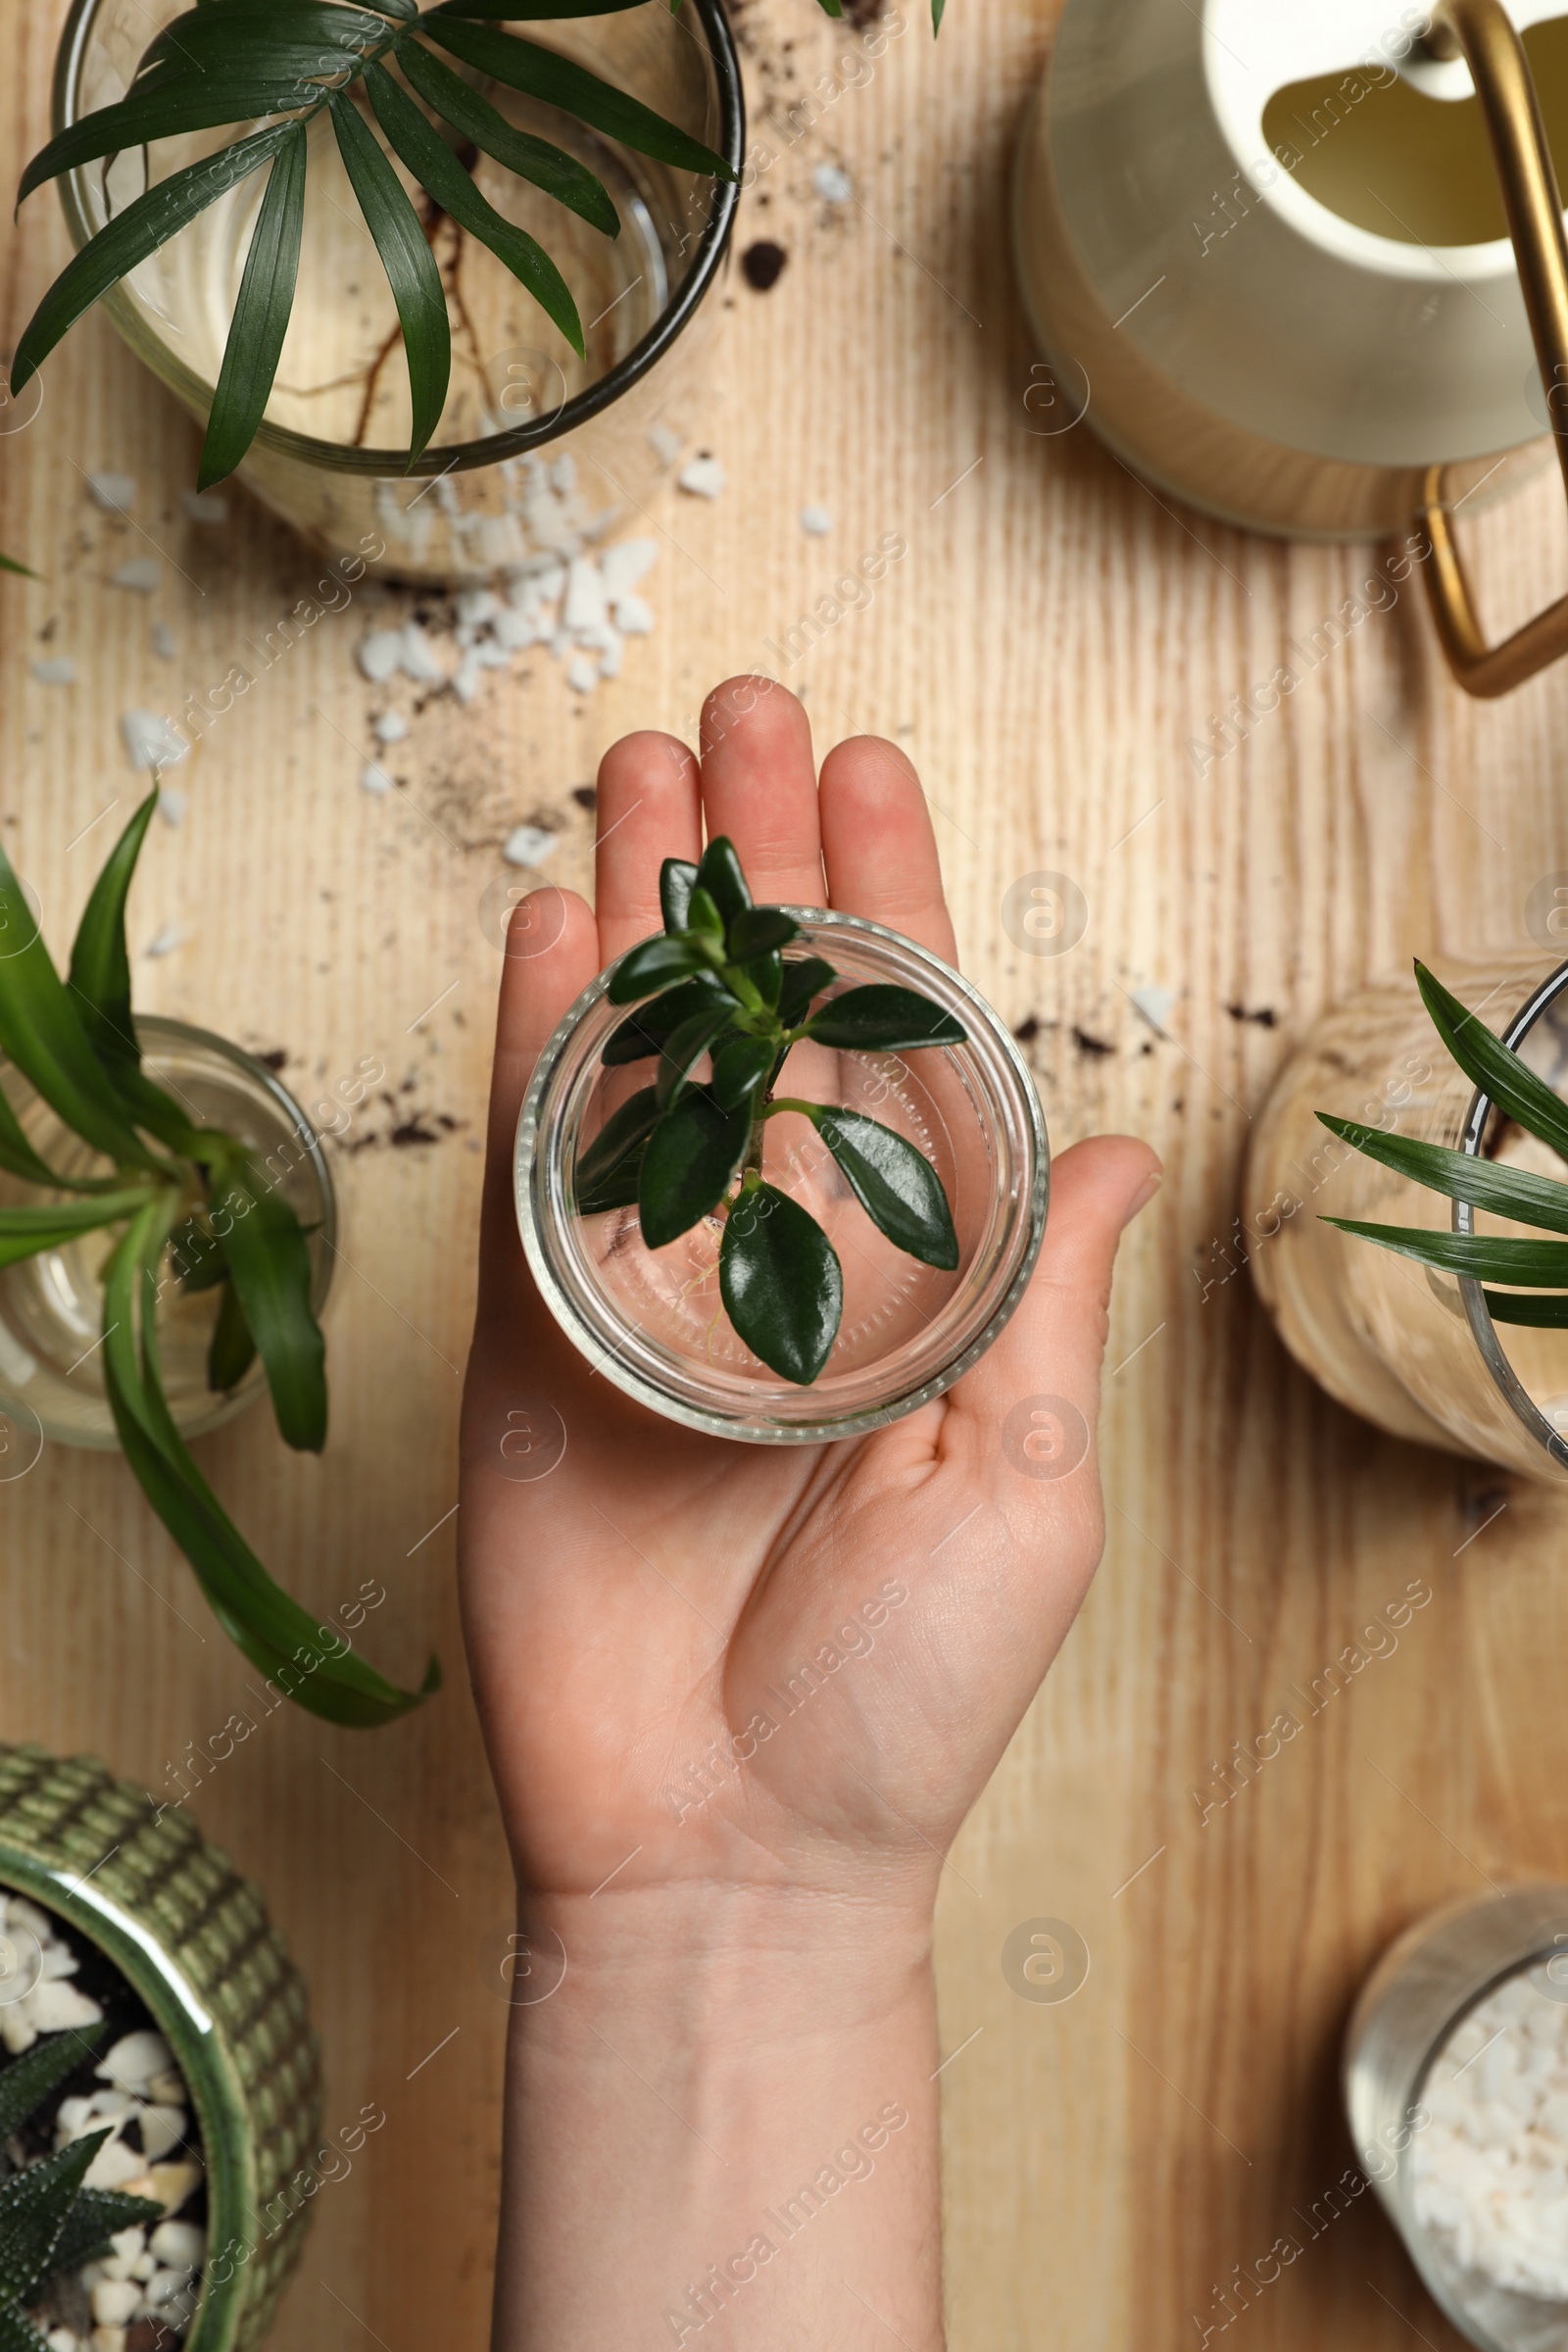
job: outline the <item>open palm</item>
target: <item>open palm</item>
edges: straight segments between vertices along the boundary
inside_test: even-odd
[[[518,1240],[512,1192],[513,1134],[531,1066],[568,1005],[601,967],[661,927],[657,878],[663,858],[697,858],[705,836],[731,836],[759,901],[833,906],[876,919],[952,960],[955,951],[925,800],[902,753],[870,737],[839,745],[816,779],[805,710],[783,688],[743,677],[709,698],[701,762],[672,737],[645,732],[615,744],[600,767],[597,914],[571,893],[538,892],[514,913],[500,1001],[476,1325],[465,1400],[461,1544],[466,1633],[486,1737],[518,1869],[529,1886],[585,1897],[613,1873],[617,1889],[693,1883],[841,1888],[870,1860],[892,1885],[928,1879],[1013,1732],[1081,1601],[1103,1535],[1093,1435],[1116,1236],[1158,1180],[1152,1153],[1126,1138],[1081,1144],[1055,1164],[1047,1241],[1025,1299],[994,1348],[948,1396],[869,1438],[770,1448],[704,1436],[656,1417],[590,1371],[535,1293]],[[1020,1445],[1037,1408],[1052,1445]]]

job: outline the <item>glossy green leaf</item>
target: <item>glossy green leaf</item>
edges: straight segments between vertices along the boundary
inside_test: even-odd
[[[411,172],[458,225],[486,245],[539,303],[580,358],[585,354],[584,335],[576,305],[556,264],[532,236],[504,219],[481,194],[465,168],[416,105],[380,65],[371,63],[365,72],[365,86],[387,140]]]
[[[649,1250],[665,1247],[716,1208],[742,1162],[751,1129],[747,1106],[724,1111],[705,1089],[693,1089],[682,1096],[652,1131],[643,1157],[638,1202],[642,1238]]]
[[[711,1092],[722,1108],[730,1108],[749,1100],[757,1088],[768,1075],[775,1057],[775,1049],[770,1039],[751,1037],[741,1034],[725,1042],[714,1054]]]
[[[209,1346],[207,1368],[207,1386],[213,1393],[225,1394],[237,1387],[256,1358],[256,1343],[249,1327],[236,1286],[230,1280],[222,1284],[220,1305]]]
[[[694,884],[688,898],[686,928],[713,940],[721,946],[724,940],[724,923],[710,895],[701,884]]]
[[[0,847],[0,1048],[74,1134],[111,1159],[123,1165],[151,1167],[157,1164],[133,1129],[92,1047],[74,1000],[58,975],[5,851]]]
[[[660,889],[662,915],[666,933],[673,934],[687,929],[691,895],[697,883],[698,867],[690,861],[667,858],[661,866]]]
[[[488,25],[436,13],[421,18],[421,32],[481,73],[565,112],[633,149],[687,171],[726,180],[737,180],[738,172],[719,156],[635,99],[558,53]]]
[[[303,229],[307,164],[306,130],[301,124],[275,157],[256,220],[210,413],[198,472],[199,492],[229,476],[248,451],[268,406],[292,309]]]
[[[779,907],[755,906],[739,912],[728,924],[726,943],[728,958],[731,962],[744,965],[780,950],[800,935],[800,925]]]
[[[70,1178],[59,1174],[47,1165],[29,1143],[4,1087],[0,1084],[0,1167],[26,1181],[51,1188],[87,1194],[115,1189],[118,1178],[95,1179]]]
[[[20,392],[64,334],[93,303],[205,209],[267,163],[295,131],[292,122],[281,122],[236,142],[157,183],[116,216],[79,250],[48,288],[17,345],[10,377],[13,395]]]
[[[273,1582],[221,1508],[174,1427],[163,1395],[152,1298],[172,1208],[166,1198],[149,1203],[119,1246],[105,1270],[104,1383],[123,1451],[149,1501],[190,1562],[220,1624],[259,1670],[297,1703],[326,1720],[357,1729],[392,1722],[440,1688],[440,1670],[433,1657],[418,1692],[403,1690],[385,1681],[352,1650],[329,1656],[316,1621]]]
[[[184,1290],[190,1294],[198,1294],[227,1281],[228,1272],[221,1246],[204,1214],[194,1213],[174,1227],[170,1244],[172,1265]]]
[[[808,1114],[862,1206],[882,1233],[899,1248],[925,1264],[951,1272],[959,1262],[959,1248],[947,1198],[936,1170],[914,1146],[887,1126],[854,1111],[822,1105]]]
[[[612,203],[599,179],[574,158],[553,144],[514,128],[498,111],[456,73],[416,40],[403,39],[394,53],[402,72],[419,96],[472,144],[613,238],[621,225]]]
[[[629,1004],[710,967],[699,947],[689,939],[656,935],[630,950],[615,966],[607,989],[608,999],[614,1004]]]
[[[732,841],[723,835],[713,838],[709,844],[698,866],[696,879],[713,900],[727,927],[753,904],[750,888]]]
[[[1483,1297],[1494,1321],[1546,1328],[1568,1327],[1568,1295],[1503,1293],[1487,1289]]]
[[[1414,1141],[1360,1123],[1319,1113],[1319,1122],[1367,1156],[1393,1168],[1434,1192],[1546,1230],[1568,1233],[1568,1184],[1444,1147]]]
[[[1455,1061],[1497,1106],[1568,1160],[1568,1106],[1506,1047],[1418,961],[1415,967],[1420,992],[1436,1027]]]
[[[715,973],[701,972],[644,1003],[612,1031],[600,1056],[605,1067],[618,1066],[661,1053],[664,1043],[681,1022],[706,1005],[722,1003],[733,1012],[740,1008]]]
[[[796,1385],[810,1385],[818,1377],[832,1349],[842,1317],[843,1284],[839,1260],[823,1229],[787,1195],[765,1183],[743,1194],[726,1217],[719,1261],[720,1291],[725,1309],[738,1336],[770,1370]]]
[[[451,342],[444,285],[419,219],[377,141],[349,99],[340,95],[330,100],[330,113],[344,166],[382,262],[402,325],[412,403],[411,465],[422,452],[440,420],[450,381]]]
[[[1568,1243],[1541,1242],[1432,1232],[1361,1221],[1327,1217],[1321,1220],[1335,1228],[1375,1242],[1393,1251],[1432,1267],[1482,1280],[1547,1288],[1568,1288]]]
[[[0,2180],[0,2300],[22,2302],[48,2273],[51,2257],[83,2176],[111,2133],[107,2126]]]
[[[249,122],[302,104],[297,81],[287,77],[272,80],[220,71],[215,73],[185,73],[131,91],[123,101],[91,112],[51,140],[29,163],[18,189],[18,205],[40,184],[84,163],[160,139],[209,127]]]
[[[237,73],[260,66],[270,80],[293,74],[301,87],[300,104],[319,94],[318,76],[351,72],[389,44],[396,34],[382,16],[329,0],[207,0],[173,20],[147,48],[146,64],[169,60],[183,74]]]
[[[275,1186],[270,1186],[250,1153],[236,1147],[213,1162],[209,1182],[209,1209],[248,1329],[264,1363],[280,1435],[292,1448],[319,1451],[326,1441],[327,1415],[324,1341],[312,1306],[313,1271],[308,1243],[295,1211]]]
[[[656,1081],[656,1094],[661,1109],[665,1109],[686,1081],[692,1069],[731,1018],[731,1006],[722,1004],[706,1005],[692,1014],[671,1033],[662,1050]]]
[[[633,1094],[610,1115],[592,1142],[578,1156],[572,1177],[581,1213],[595,1213],[584,1207],[584,1197],[599,1194],[608,1179],[621,1168],[631,1153],[640,1152],[660,1115],[660,1104],[654,1089],[648,1087]]]
[[[0,1207],[0,1266],[13,1264],[50,1249],[64,1248],[83,1235],[119,1221],[139,1211],[149,1197],[145,1186],[56,1203]]]
[[[848,990],[820,1008],[809,1020],[807,1033],[819,1044],[852,1051],[872,1052],[905,1051],[964,1043],[967,1034],[957,1020],[929,999],[907,988],[887,984],[875,984]]]
[[[777,1008],[784,1026],[793,1028],[801,1023],[812,1000],[837,977],[836,969],[817,955],[797,958],[784,958],[782,986]]]

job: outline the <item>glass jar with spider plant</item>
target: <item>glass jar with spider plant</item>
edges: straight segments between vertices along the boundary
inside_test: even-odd
[[[808,1443],[858,1434],[895,1420],[949,1389],[994,1341],[1021,1298],[1043,1239],[1049,1183],[1049,1149],[1035,1086],[1006,1028],[973,988],[917,943],[861,918],[823,909],[755,906],[732,844],[716,837],[698,865],[667,859],[660,880],[665,931],[630,951],[572,1005],[538,1063],[519,1120],[514,1176],[519,1223],[532,1273],[562,1327],[605,1377],[659,1413],[710,1433],[760,1443]]]
[[[1412,978],[1368,988],[1325,1015],[1283,1070],[1257,1121],[1246,1175],[1240,1244],[1261,1296],[1290,1350],[1339,1401],[1396,1435],[1476,1456],[1547,1482],[1568,1479],[1568,1240],[1544,1238],[1568,1234],[1568,969],[1515,958],[1450,969],[1451,988],[1419,963]],[[1230,1274],[1233,1246],[1200,1278],[1208,1288]]]
[[[281,1438],[293,1448],[320,1451],[327,1436],[325,1347],[318,1320],[330,1277],[335,1211],[328,1165],[311,1123],[270,1071],[225,1041],[178,1023],[134,1014],[124,932],[125,903],[157,796],[147,796],[107,859],[84,908],[65,977],[56,970],[28,898],[0,848],[0,1453],[6,1481],[25,1475],[47,1443],[120,1447],[157,1514],[189,1561],[222,1627],[275,1690],[330,1721],[363,1728],[392,1721],[440,1686],[434,1659],[419,1691],[401,1690],[361,1658],[341,1626],[322,1626],[272,1580],[209,1485],[186,1443],[268,1391]]]

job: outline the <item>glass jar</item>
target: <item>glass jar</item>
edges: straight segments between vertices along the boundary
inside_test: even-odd
[[[0,1420],[68,1445],[110,1450],[120,1445],[102,1375],[103,1267],[123,1227],[108,1227],[0,1269]],[[337,1221],[333,1184],[322,1146],[301,1107],[270,1070],[225,1040],[180,1022],[147,1015],[134,1022],[147,1075],[175,1097],[198,1124],[217,1126],[247,1144],[307,1230],[313,1268],[313,1306],[319,1317],[330,1288]],[[215,1393],[207,1385],[207,1354],[222,1293],[220,1287],[188,1291],[173,1277],[167,1250],[157,1322],[163,1384],[174,1424],[188,1441],[226,1422],[264,1392],[267,1378],[258,1357],[231,1391]],[[103,1173],[105,1162],[74,1134],[13,1065],[0,1063],[0,1080],[29,1142],[48,1164],[69,1175]],[[10,1207],[60,1199],[0,1170],[0,1202]]]
[[[1568,1331],[1495,1325],[1479,1283],[1426,1267],[1320,1221],[1330,1216],[1466,1233],[1524,1235],[1532,1230],[1448,1200],[1352,1150],[1318,1123],[1319,1110],[1561,1179],[1568,1171],[1550,1150],[1494,1111],[1444,1049],[1410,976],[1365,989],[1326,1013],[1283,1069],[1256,1122],[1247,1166],[1241,1226],[1254,1283],[1288,1348],[1333,1396],[1394,1435],[1474,1455],[1547,1482],[1568,1479]],[[1515,958],[1445,968],[1439,976],[1559,1094],[1568,1089],[1568,967]]]
[[[323,113],[311,123],[305,221],[295,304],[268,412],[238,477],[318,550],[410,581],[446,584],[562,553],[563,511],[538,462],[572,459],[585,536],[602,537],[644,505],[681,437],[701,379],[700,339],[690,331],[724,258],[738,189],[660,163],[446,59],[517,127],[564,148],[599,175],[623,223],[613,240],[484,155],[472,163],[474,183],[495,209],[545,246],[573,292],[588,345],[582,360],[501,261],[446,219],[434,232],[453,324],[452,389],[429,446],[408,466],[410,404],[397,311]],[[105,297],[105,307],[126,342],[196,416],[206,418],[267,173],[261,172],[208,208]],[[740,168],[745,126],[737,55],[719,0],[692,0],[677,14],[657,4],[606,17],[528,24],[526,34],[612,81]],[[182,11],[180,0],[75,0],[57,57],[54,129],[123,97],[150,43]],[[58,185],[77,248],[147,187],[240,135],[227,127],[156,142],[64,175]]]
[[[1497,2018],[1518,2003],[1513,2025],[1524,2041],[1532,2037],[1525,2009],[1556,2026],[1556,2013],[1568,2007],[1568,1887],[1543,1884],[1450,1903],[1416,1923],[1384,1953],[1357,1998],[1348,2029],[1343,2061],[1343,2092],[1355,2151],[1430,2292],[1448,2320],[1485,2352],[1563,2352],[1568,2345],[1568,2300],[1549,2291],[1528,2293],[1498,2282],[1495,2255],[1467,2246],[1430,2188],[1441,2158],[1433,2136],[1452,2130],[1453,2085],[1487,2063],[1488,2053],[1508,2029]],[[1527,2271],[1532,2250],[1563,2266],[1568,2250],[1559,2227],[1554,2247],[1523,2247]],[[1506,2085],[1475,2080],[1474,2096],[1506,2100]],[[1521,2133],[1529,2124],[1529,2095],[1517,2103]],[[1493,2060],[1500,2075],[1512,2077],[1513,2065]]]
[[[533,1279],[564,1330],[600,1373],[653,1410],[704,1432],[763,1444],[811,1443],[860,1434],[896,1420],[943,1393],[978,1360],[1017,1306],[1042,1245],[1049,1192],[1049,1146],[1036,1088],[1009,1033],[979,994],[939,958],[903,935],[844,913],[789,907],[802,929],[796,948],[825,956],[843,987],[887,982],[920,991],[963,1023],[967,1043],[904,1054],[844,1053],[803,1042],[785,1068],[790,1093],[875,1116],[924,1152],[944,1182],[961,1250],[956,1272],[937,1271],[901,1252],[866,1217],[808,1120],[791,1111],[769,1118],[764,1129],[763,1176],[805,1205],[832,1238],[844,1271],[844,1318],[826,1367],[811,1387],[793,1386],[764,1367],[735,1335],[720,1304],[717,1270],[722,1220],[715,1214],[657,1252],[642,1247],[635,1207],[579,1218],[572,1194],[575,1161],[617,1105],[651,1081],[648,1062],[603,1069],[600,1053],[626,1009],[610,1003],[602,973],[569,1009],[540,1058],[518,1119],[514,1199]]]

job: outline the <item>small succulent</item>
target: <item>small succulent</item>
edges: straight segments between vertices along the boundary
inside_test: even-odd
[[[7,2173],[0,2180],[0,2352],[48,2352],[44,2337],[27,2315],[54,2278],[108,2250],[109,2238],[126,2228],[157,2225],[163,2218],[163,2206],[123,2192],[84,2186],[84,2178],[99,2150],[112,2135],[111,2126],[69,2142],[59,2151]],[[47,2037],[0,2071],[0,2145],[36,2114],[63,2080],[95,2051],[96,2044],[75,2031]]]
[[[1323,1221],[1436,1269],[1479,1280],[1522,1287],[1483,1292],[1494,1321],[1540,1327],[1568,1327],[1568,1242],[1480,1236],[1328,1217]],[[1320,1123],[1359,1152],[1435,1192],[1548,1233],[1568,1234],[1568,1183],[1319,1112]],[[1568,1106],[1419,961],[1415,968],[1421,995],[1440,1036],[1457,1064],[1502,1112],[1568,1161]]]
[[[799,1386],[814,1383],[831,1351],[843,1314],[840,1261],[826,1234],[805,1208],[761,1174],[765,1121],[787,1110],[809,1120],[867,1215],[896,1247],[932,1267],[955,1270],[960,1254],[946,1193],[932,1164],[906,1138],[858,1111],[774,1093],[786,1056],[803,1040],[854,1053],[899,1053],[963,1044],[967,1033],[943,1007],[915,991],[886,983],[855,987],[820,1002],[838,973],[821,956],[785,954],[801,928],[783,907],[755,905],[734,846],[722,835],[710,841],[699,864],[666,858],[660,882],[664,931],[633,948],[614,968],[607,992],[612,1003],[639,1006],[610,1035],[601,1057],[606,1068],[657,1057],[656,1080],[622,1102],[576,1160],[575,1207],[582,1216],[636,1206],[642,1241],[652,1250],[667,1246],[708,1216],[720,1215],[719,1286],[723,1305],[738,1336],[775,1374]],[[700,1082],[694,1073],[707,1054],[711,1074]]]
[[[146,1075],[135,1034],[124,925],[126,898],[158,794],[153,791],[138,808],[97,877],[75,935],[67,978],[58,974],[16,874],[0,847],[0,937],[9,943],[0,958],[0,1050],[106,1169],[103,1174],[65,1176],[40,1157],[0,1086],[0,1167],[43,1193],[38,1204],[0,1205],[0,1268],[109,1227],[120,1232],[105,1268],[101,1360],[106,1391],[124,1454],[154,1508],[190,1562],[222,1627],[261,1672],[315,1714],[356,1728],[389,1722],[440,1686],[434,1659],[418,1693],[398,1690],[351,1650],[323,1654],[318,1621],[276,1585],[225,1513],[177,1432],[167,1403],[160,1368],[156,1304],[166,1284],[177,1281],[187,1293],[222,1286],[207,1365],[213,1391],[231,1391],[260,1353],[281,1437],[292,1447],[318,1451],[326,1441],[327,1401],[323,1339],[311,1305],[312,1270],[306,1231],[246,1144],[217,1128],[193,1123],[184,1105]]]

